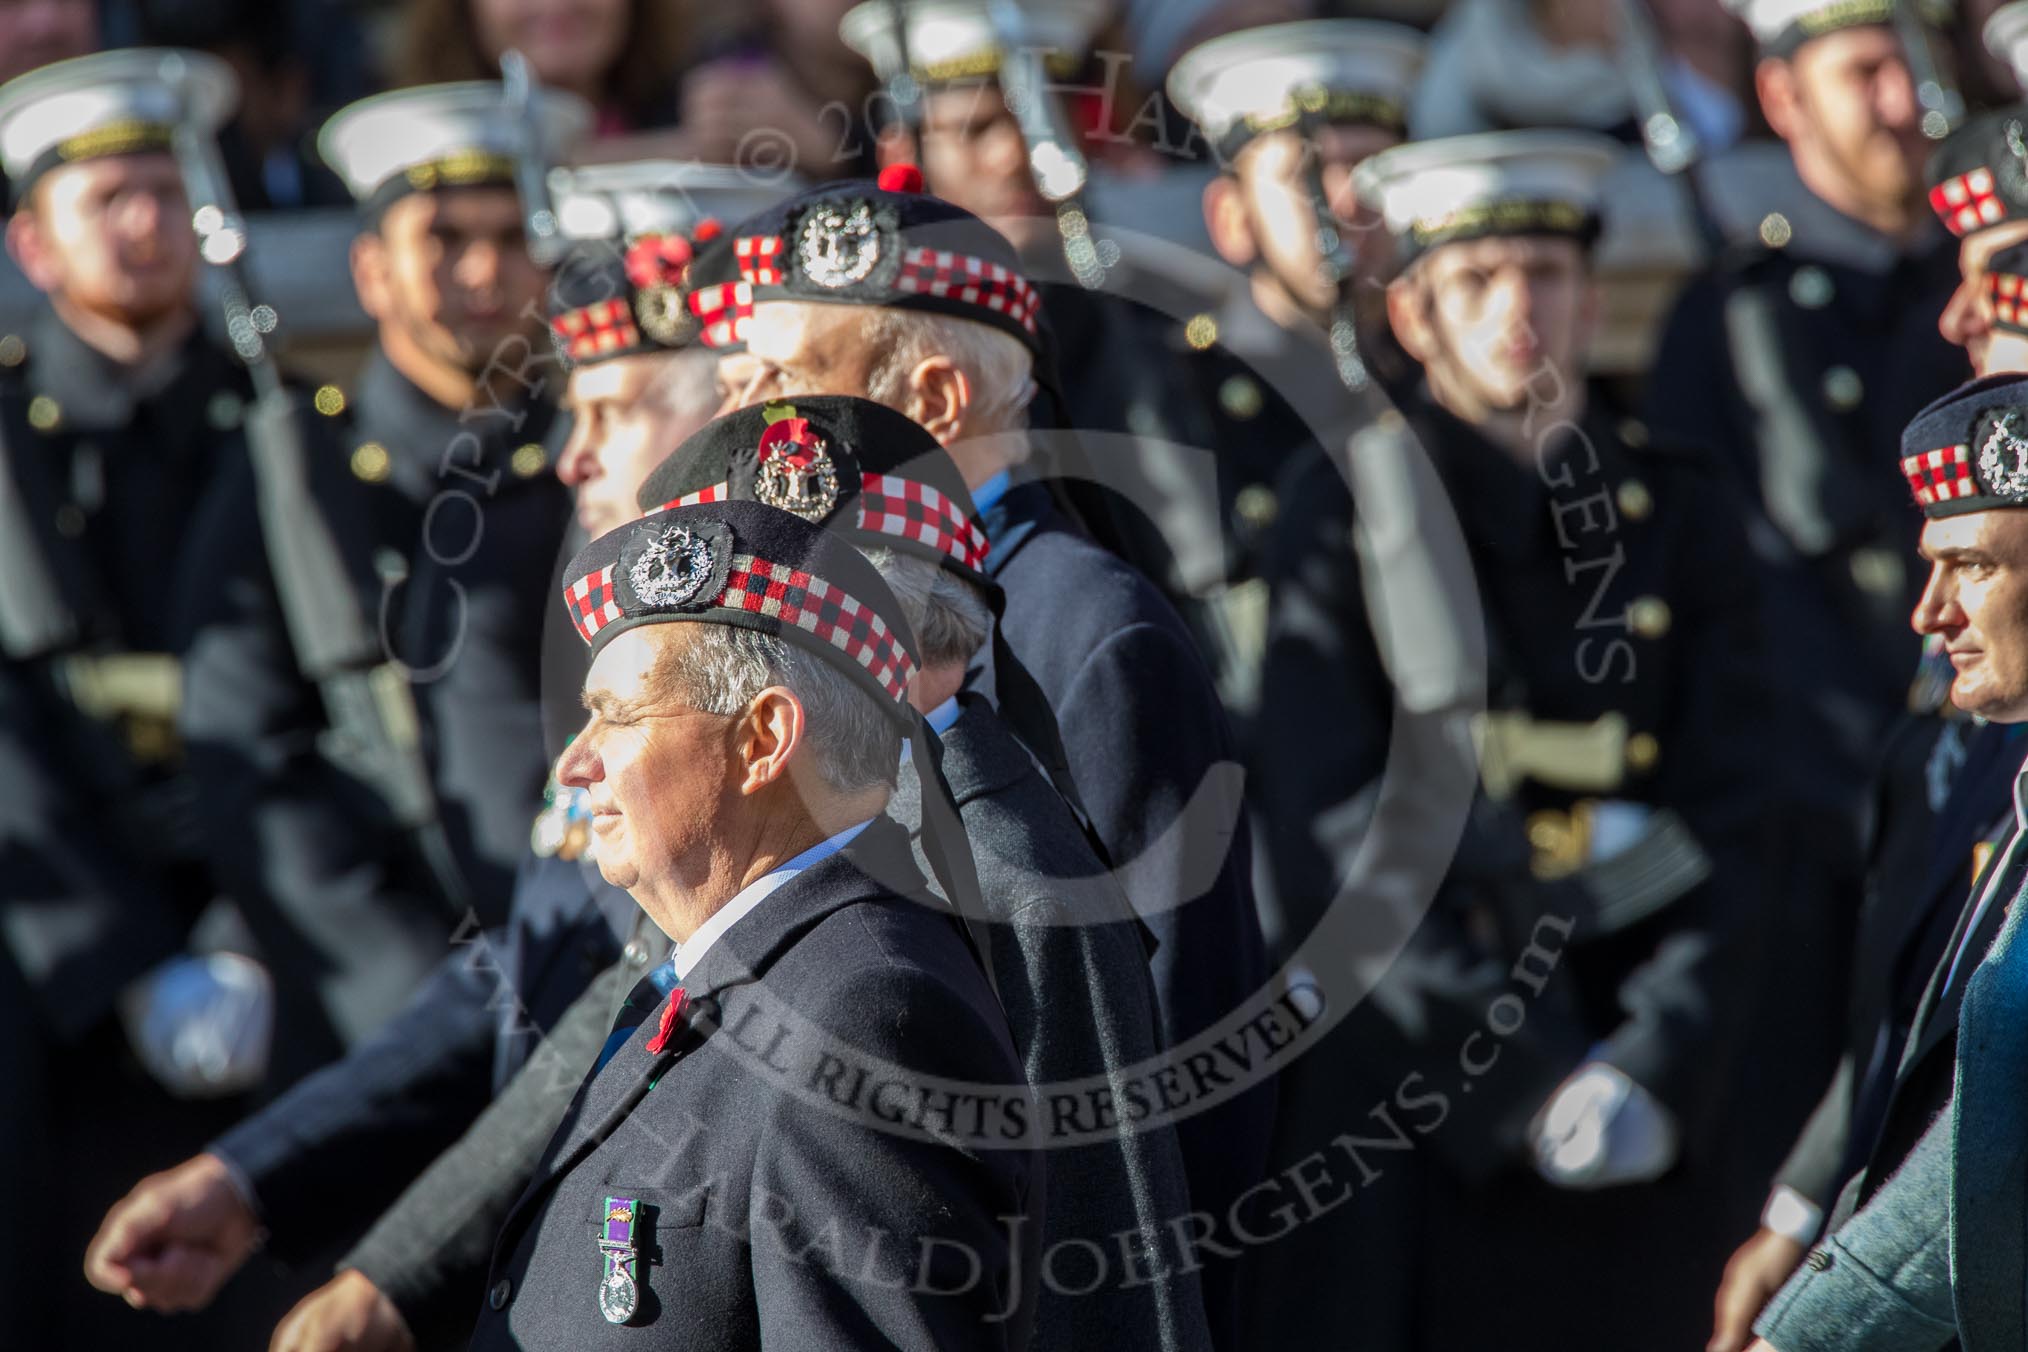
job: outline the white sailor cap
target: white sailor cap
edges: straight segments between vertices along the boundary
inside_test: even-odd
[[[98,157],[170,150],[177,126],[187,118],[209,135],[225,124],[238,104],[239,88],[230,67],[217,58],[200,52],[164,48],[116,50],[52,63],[0,85],[0,161],[17,202],[41,175],[64,164]]]
[[[639,160],[554,168],[547,179],[563,234],[582,241],[668,234],[690,235],[701,222],[711,218],[729,226],[802,191],[809,185],[798,175],[760,175],[733,166],[669,160]]]
[[[1354,171],[1354,187],[1362,201],[1379,209],[1388,232],[1402,242],[1405,260],[1443,243],[1492,235],[1565,235],[1590,243],[1598,234],[1602,204],[1602,179],[1625,154],[1620,144],[1602,135],[1573,131],[1531,130],[1476,134],[1405,144],[1365,160]]]
[[[1371,125],[1398,132],[1404,127],[1406,104],[1420,73],[1425,53],[1426,37],[1403,25],[1371,20],[1325,19],[1257,27],[1217,37],[1186,52],[1172,68],[1167,84],[1170,99],[1201,128],[1218,153],[1228,158],[1254,136],[1291,127],[1308,114],[1332,123]]]
[[[881,80],[899,75],[903,57],[894,22],[897,9],[905,14],[907,59],[916,82],[928,86],[996,76],[1002,62],[1001,44],[989,0],[913,0],[901,7],[884,0],[870,0],[849,10],[840,22],[840,35],[845,44],[866,59]],[[1045,69],[1054,75],[1069,75],[1082,63],[1094,35],[1107,18],[1107,6],[1099,0],[1020,0],[1006,9],[1019,24],[1019,47],[1042,52]]]
[[[317,141],[319,152],[362,204],[372,211],[409,192],[514,182],[521,130],[505,110],[502,84],[477,81],[415,87],[372,96],[341,109],[324,124]],[[573,145],[592,126],[593,109],[577,96],[547,89],[540,91],[537,104],[543,159],[552,163],[567,157]]]
[[[1808,40],[1828,33],[1854,27],[1891,25],[1894,18],[1893,0],[1724,0],[1725,6],[1750,28],[1764,53],[1787,57]]]
[[[2018,83],[2024,90],[2028,90],[2028,0],[2016,0],[1995,10],[1988,19],[1982,31],[1983,42],[1988,52],[1998,60],[2008,65]]]

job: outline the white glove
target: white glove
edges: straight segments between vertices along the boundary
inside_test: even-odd
[[[1652,1180],[1667,1172],[1677,1157],[1678,1132],[1670,1112],[1640,1086],[1611,1064],[1593,1061],[1581,1067],[1557,1089],[1531,1125],[1537,1170],[1546,1180],[1559,1187],[1582,1190]]]
[[[191,1099],[220,1097],[248,1090],[259,1083],[266,1073],[273,1035],[275,1004],[272,978],[260,962],[236,953],[220,952],[171,958],[130,985],[120,999],[122,1019],[131,1045],[149,1073],[175,1096]]]

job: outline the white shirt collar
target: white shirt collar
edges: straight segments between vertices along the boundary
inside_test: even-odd
[[[694,970],[708,950],[735,924],[775,891],[803,871],[845,848],[872,822],[868,819],[839,832],[792,858],[746,886],[729,902],[711,915],[689,939],[679,944],[670,962],[678,982]]]

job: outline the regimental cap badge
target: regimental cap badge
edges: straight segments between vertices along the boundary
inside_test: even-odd
[[[763,411],[769,422],[758,443],[758,473],[754,492],[759,501],[819,524],[837,507],[839,491],[838,474],[826,441],[813,430],[808,420],[797,415],[793,404],[769,405]]]
[[[686,345],[696,338],[699,325],[688,304],[686,291],[695,251],[691,241],[679,234],[643,234],[629,241],[625,254],[625,271],[635,291],[633,302],[634,317],[642,332],[658,344],[672,348]]]
[[[1989,492],[2018,502],[2028,498],[2028,441],[2018,434],[2020,412],[2008,411],[1995,421],[1980,447],[1978,461],[1979,474]]]
[[[647,607],[660,610],[692,609],[712,604],[723,587],[730,559],[725,541],[714,541],[707,532],[680,525],[644,536],[621,563],[635,596]]]
[[[800,271],[814,286],[837,291],[892,272],[896,263],[894,241],[898,224],[892,212],[864,200],[821,200],[812,205],[796,229],[793,248]]]

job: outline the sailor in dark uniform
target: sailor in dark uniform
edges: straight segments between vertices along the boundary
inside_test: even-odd
[[[102,1300],[52,1316],[87,1215],[111,1201],[120,1179],[177,1158],[238,1112],[265,1072],[274,1012],[266,972],[239,952],[191,954],[193,925],[228,888],[209,863],[195,817],[200,797],[176,731],[201,598],[215,582],[205,567],[204,542],[248,525],[230,515],[222,485],[246,455],[240,422],[252,392],[244,368],[203,333],[196,292],[199,255],[171,138],[186,121],[208,136],[232,113],[239,89],[223,64],[197,53],[134,50],[58,63],[0,87],[0,163],[11,186],[8,250],[46,300],[23,331],[0,336],[0,773],[0,1040],[19,1109],[0,1116],[0,1147],[17,1186],[16,1214],[42,1220],[10,1229],[0,1248],[0,1299],[11,1312],[11,1336],[29,1344],[117,1345],[136,1337],[135,1316]],[[194,1347],[234,1338],[232,1326],[213,1321],[183,1331]],[[181,87],[164,82],[162,63],[182,59]]]
[[[474,1348],[1024,1347],[1031,1322],[1043,1154],[1018,1148],[1029,1104],[974,921],[976,897],[948,788],[929,764],[935,735],[906,702],[915,656],[899,603],[850,544],[794,514],[753,502],[714,502],[664,511],[594,542],[571,564],[564,603],[594,655],[583,693],[591,716],[560,764],[565,782],[592,793],[600,866],[678,946],[636,991],[496,1243]],[[952,907],[930,898],[901,827],[884,815],[906,734],[923,797],[925,849]]]
[[[482,927],[502,922],[546,769],[539,712],[541,608],[562,549],[570,498],[550,466],[565,427],[554,410],[563,381],[544,333],[524,317],[546,281],[525,250],[511,145],[519,129],[503,119],[498,85],[417,89],[359,103],[335,116],[322,133],[325,157],[342,170],[364,213],[352,251],[354,282],[379,339],[357,384],[314,391],[314,433],[329,446],[310,459],[311,493],[348,572],[359,621],[380,640],[384,697],[404,701],[434,820],[411,831],[395,795],[334,753],[319,686],[300,669],[261,532],[239,531],[218,541],[220,573],[184,712],[207,827],[237,889],[289,924],[286,989],[319,997],[330,1026],[321,1041],[304,1038],[290,1066],[298,1076],[351,1045],[398,1009],[470,913]],[[565,145],[589,120],[577,102],[555,95],[541,114],[553,147]],[[258,521],[260,488],[250,473],[241,482],[245,522]]]
[[[731,362],[729,408],[820,393],[856,395],[889,405],[931,430],[957,463],[993,546],[983,569],[1007,595],[1001,625],[1009,648],[1032,674],[1057,716],[1070,776],[1136,911],[1157,936],[1153,964],[1165,1047],[1202,1033],[1263,986],[1267,974],[1252,894],[1237,752],[1214,685],[1184,624],[1147,578],[1092,541],[1059,507],[1050,482],[1027,463],[1036,441],[1025,412],[1037,380],[1041,298],[1022,275],[1008,243],[963,209],[921,193],[919,176],[892,165],[878,183],[829,184],[732,228],[733,246],[753,298],[745,354]],[[1273,1113],[1265,1079],[1247,1075],[1230,1095],[1178,1125],[1194,1208],[1219,1213],[1257,1180]],[[1227,1346],[1237,1339],[1233,1254],[1208,1253],[1202,1278],[1214,1339]],[[975,665],[974,687],[996,694],[990,648]]]
[[[1267,1342],[1327,1342],[1349,1327],[1371,1348],[1652,1346],[1657,1329],[1701,1328],[1722,1244],[1711,1153],[1723,1116],[1724,1063],[1738,1029],[1740,955],[1757,911],[1757,721],[1765,715],[1754,598],[1732,509],[1695,460],[1626,446],[1574,376],[1595,311],[1588,251],[1600,225],[1599,177],[1620,152],[1591,134],[1535,132],[1409,144],[1362,164],[1358,183],[1410,260],[1387,296],[1395,333],[1426,374],[1407,418],[1454,513],[1446,529],[1468,556],[1470,574],[1404,608],[1394,579],[1370,562],[1397,522],[1353,517],[1347,456],[1317,458],[1286,500],[1276,539],[1272,619],[1263,699],[1261,803],[1286,916],[1281,953],[1347,1001],[1364,961],[1385,974],[1324,1041],[1281,1074],[1276,1165],[1255,1228],[1285,1202],[1297,1216],[1254,1254],[1248,1316]],[[1439,718],[1417,710],[1399,675],[1396,631],[1454,628],[1482,679]],[[1359,882],[1375,856],[1423,854],[1425,875],[1400,897]],[[1451,815],[1404,832],[1389,814],[1443,786],[1453,794]]]
[[[1424,38],[1410,28],[1375,21],[1323,20],[1253,28],[1214,39],[1182,55],[1168,77],[1172,102],[1196,123],[1220,172],[1204,189],[1204,218],[1218,256],[1241,271],[1218,307],[1185,317],[1164,330],[1164,348],[1183,362],[1193,399],[1192,443],[1215,451],[1215,474],[1196,482],[1162,474],[1146,486],[1155,501],[1166,486],[1172,510],[1157,517],[1174,556],[1172,590],[1216,611],[1227,657],[1219,674],[1229,705],[1250,713],[1255,704],[1267,608],[1259,561],[1279,509],[1277,479],[1301,451],[1339,445],[1386,406],[1349,390],[1331,339],[1333,321],[1350,313],[1366,371],[1394,373],[1403,365],[1385,332],[1381,287],[1391,246],[1372,209],[1359,207],[1350,183],[1357,163],[1401,141],[1404,107],[1421,66]],[[1327,212],[1357,271],[1344,291],[1330,275],[1319,242],[1319,209]]]

